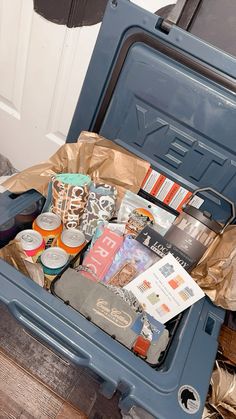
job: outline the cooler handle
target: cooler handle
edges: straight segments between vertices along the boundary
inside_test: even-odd
[[[220,233],[222,235],[228,225],[235,219],[235,204],[229,199],[217,191],[210,187],[206,187],[204,188],[200,188],[194,191],[188,201],[187,201],[185,205],[186,205],[191,201],[193,197],[199,193],[207,191],[209,191],[219,197],[220,199],[225,201],[230,204],[231,208],[231,213],[230,217],[226,222]]]
[[[81,366],[87,367],[89,363],[89,358],[82,354],[78,354],[78,349],[77,347],[73,349],[73,342],[67,340],[64,334],[59,335],[56,329],[50,324],[50,318],[46,325],[46,323],[34,312],[34,313],[29,310],[24,306],[23,306],[17,301],[12,301],[9,305],[10,310],[17,320],[33,333],[40,337],[45,341],[57,351],[63,354],[67,357],[74,361]]]

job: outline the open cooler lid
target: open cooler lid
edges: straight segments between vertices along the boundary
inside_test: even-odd
[[[201,187],[209,186],[224,194],[235,202],[236,190],[236,59],[177,27],[173,26],[167,35],[161,28],[162,19],[151,13],[144,14],[142,9],[126,0],[109,0],[102,27],[95,48],[67,139],[68,143],[76,141],[82,130],[93,131],[115,141],[129,150],[149,161],[154,168],[191,190]],[[229,208],[211,196],[206,206],[219,220],[223,220]]]

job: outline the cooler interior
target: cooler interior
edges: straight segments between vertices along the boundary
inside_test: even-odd
[[[6,245],[12,240],[13,240],[18,232],[27,229],[31,229],[33,221],[38,217],[36,216],[42,212],[43,206],[45,202],[45,198],[39,195],[38,199],[33,203],[32,202],[28,205],[25,205],[25,208],[18,214],[13,217],[6,223],[0,225],[0,248]],[[164,362],[167,356],[168,351],[172,343],[175,334],[182,318],[184,314],[180,313],[179,315],[169,321],[166,325],[166,327],[169,332],[169,341],[166,350],[162,352],[160,357],[156,364],[151,367],[157,369],[165,368]],[[85,251],[84,250],[78,254],[71,259],[58,277],[54,279],[53,284],[60,278],[62,273],[69,267],[73,267],[78,258],[80,258],[80,264],[82,263]],[[18,199],[25,194],[20,195],[14,194],[8,194],[8,198],[13,199]],[[70,305],[68,301],[62,301],[66,306]],[[140,193],[143,196],[148,197],[148,195],[142,192],[142,189]],[[54,287],[52,287],[52,294],[57,298],[56,294],[57,293],[53,292]],[[157,202],[155,198],[150,197],[151,200]],[[32,281],[29,277],[28,281]],[[118,341],[117,344],[121,345]],[[72,310],[76,310],[72,308]],[[132,355],[136,356],[135,354]]]

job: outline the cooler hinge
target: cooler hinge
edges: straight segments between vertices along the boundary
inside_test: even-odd
[[[199,6],[202,0],[177,0],[176,4],[173,7],[170,11],[168,15],[162,22],[160,27],[164,32],[169,33],[170,30],[173,25],[177,25],[183,29],[188,30],[193,20]]]

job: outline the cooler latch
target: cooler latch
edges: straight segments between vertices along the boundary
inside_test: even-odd
[[[194,17],[199,6],[202,0],[177,0],[176,4],[172,7],[169,13],[166,18],[164,18],[160,26],[161,30],[167,33],[169,33],[170,30],[173,25],[176,25],[180,27],[185,30],[188,30]]]

